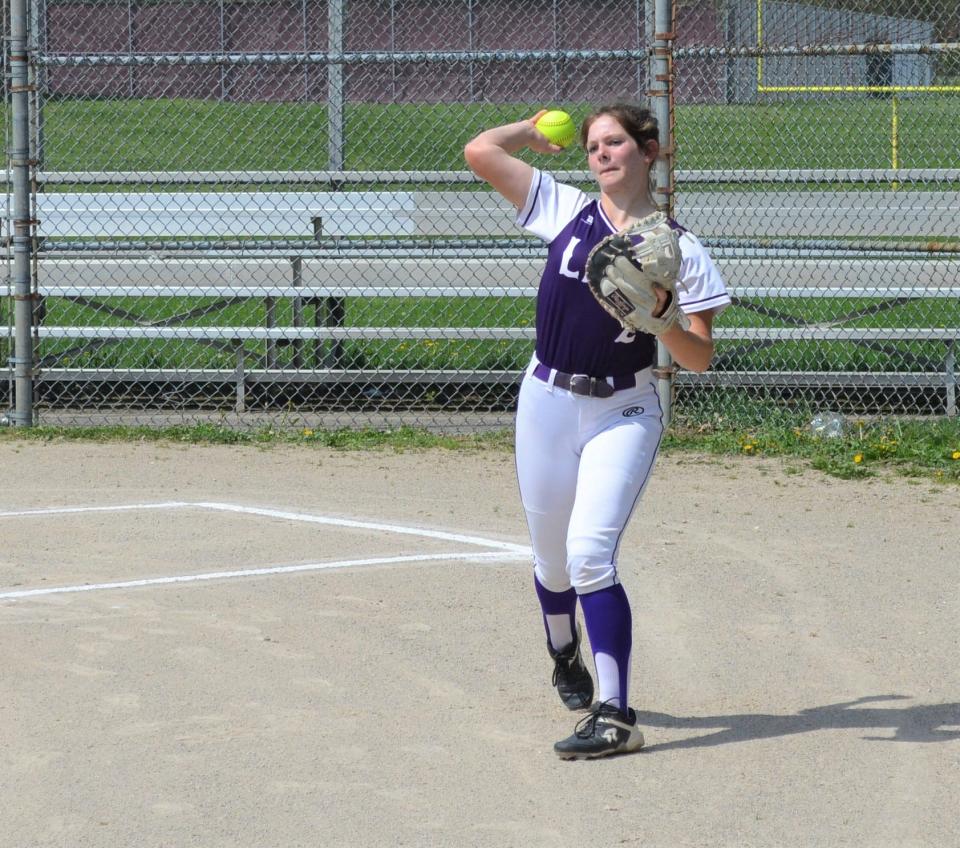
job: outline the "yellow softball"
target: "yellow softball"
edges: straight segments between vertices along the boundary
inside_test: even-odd
[[[576,127],[569,114],[560,110],[552,110],[547,112],[537,120],[535,125],[538,131],[542,134],[552,143],[561,147],[566,147],[575,139],[577,131]]]

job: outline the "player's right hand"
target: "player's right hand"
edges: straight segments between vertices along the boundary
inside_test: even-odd
[[[551,142],[536,128],[536,121],[550,110],[542,109],[526,121],[530,124],[531,130],[531,140],[527,143],[528,148],[537,152],[547,154],[554,154],[563,152],[565,149]]]

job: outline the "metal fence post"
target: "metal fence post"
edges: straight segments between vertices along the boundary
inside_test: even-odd
[[[956,360],[955,344],[952,340],[947,342],[945,362],[946,382],[946,414],[951,417],[956,416],[958,411],[957,400],[957,383]]]
[[[673,0],[653,0],[653,33],[647,32],[647,41],[652,44],[649,62],[649,96],[654,114],[659,124],[660,155],[656,161],[654,172],[656,184],[657,205],[670,216],[673,212],[673,99],[672,80]],[[656,370],[665,424],[669,424],[672,416],[673,364],[669,351],[658,339]],[[651,18],[648,0],[646,20],[649,26]]]
[[[221,53],[227,53],[227,36],[224,0],[218,0],[218,27],[219,45]],[[218,74],[219,80],[219,99],[222,103],[228,99],[227,84],[227,79],[228,65],[223,64],[219,66]]]
[[[330,0],[328,7],[328,53],[329,61],[327,65],[328,85],[327,107],[328,111],[328,169],[335,171],[343,170],[344,162],[344,69],[343,60],[344,17],[346,0]]]
[[[45,130],[41,105],[42,93],[45,85],[46,69],[35,63],[30,63],[28,70],[31,75],[31,82],[34,88],[31,104],[35,117],[35,141],[33,158],[36,160],[38,168],[42,169],[44,160]],[[44,54],[48,48],[47,41],[47,0],[31,0],[29,25],[31,32],[33,49]]]
[[[33,375],[34,361],[33,338],[33,297],[32,280],[33,222],[31,208],[30,173],[31,169],[29,116],[31,87],[29,83],[27,1],[23,0],[10,0],[10,22],[11,32],[9,54],[11,106],[11,147],[7,154],[13,188],[13,271],[15,342],[12,363],[14,376],[15,408],[11,415],[11,422],[17,426],[33,425]]]

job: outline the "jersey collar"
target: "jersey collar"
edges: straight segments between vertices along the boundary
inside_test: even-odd
[[[613,234],[619,231],[606,214],[600,199],[597,199],[597,207],[598,213],[601,219]]]

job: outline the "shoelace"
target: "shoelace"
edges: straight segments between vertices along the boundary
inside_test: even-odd
[[[601,717],[608,716],[612,714],[619,714],[619,710],[613,703],[613,699],[608,700],[597,704],[595,710],[579,721],[575,728],[575,734],[578,738],[585,739],[590,738],[595,735],[597,722]]]

